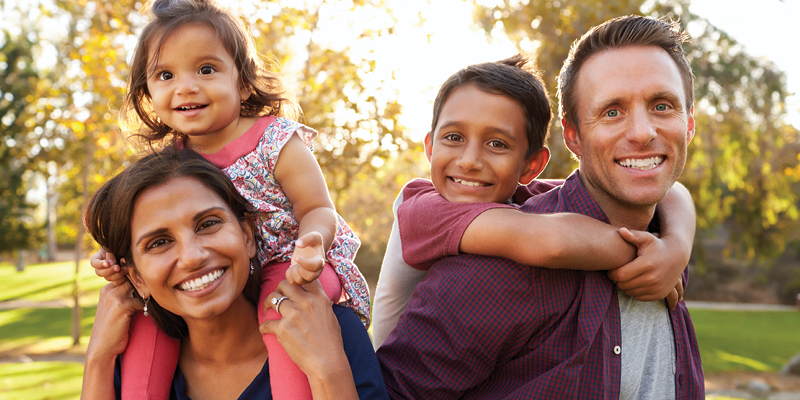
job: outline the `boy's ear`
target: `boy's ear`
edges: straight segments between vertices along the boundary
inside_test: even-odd
[[[563,138],[565,144],[568,149],[577,157],[581,157],[582,153],[581,143],[581,139],[576,126],[575,126],[565,118],[562,118]]]
[[[128,275],[129,279],[139,294],[142,299],[150,297],[149,289],[139,274],[137,268],[131,263],[126,263],[124,258],[120,259],[120,264],[129,268],[129,272]]]
[[[550,159],[550,152],[548,147],[544,146],[539,152],[525,161],[526,165],[526,169],[519,180],[519,184],[527,185],[543,171]]]
[[[423,146],[424,144],[424,149],[427,159],[430,164],[432,152],[432,145],[433,147],[432,141],[433,137],[432,136],[432,132],[429,131],[425,136]]]

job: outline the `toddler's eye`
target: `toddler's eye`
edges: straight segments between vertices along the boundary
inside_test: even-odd
[[[655,106],[656,111],[666,111],[667,109],[667,105],[662,103],[663,104],[659,104]]]
[[[215,71],[213,67],[209,65],[205,65],[200,68],[199,73],[202,75],[206,75],[211,74]]]
[[[619,115],[619,111],[617,110],[610,110],[605,114],[609,117],[611,117],[613,118],[618,116]]]
[[[161,80],[169,80],[173,78],[175,76],[170,72],[166,71],[162,71],[164,72],[159,73],[158,78]]]

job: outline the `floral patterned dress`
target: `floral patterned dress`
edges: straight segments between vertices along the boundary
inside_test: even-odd
[[[264,131],[254,150],[239,158],[232,164],[222,169],[230,178],[241,195],[250,203],[253,208],[256,228],[260,237],[258,252],[264,266],[272,262],[286,262],[290,261],[298,235],[298,223],[294,216],[292,203],[288,199],[274,175],[274,170],[281,150],[293,134],[297,134],[309,148],[313,150],[312,141],[318,135],[315,130],[287,118],[262,117],[251,129],[258,129],[263,126],[266,118],[271,121]],[[337,229],[335,239],[325,257],[337,273],[343,289],[343,304],[355,311],[366,327],[370,322],[369,310],[370,304],[368,287],[365,280],[353,261],[360,244],[359,240],[344,220],[337,214]],[[248,131],[245,135],[257,133]]]

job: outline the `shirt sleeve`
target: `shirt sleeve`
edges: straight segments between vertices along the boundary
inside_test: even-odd
[[[400,237],[402,242],[402,256],[406,263],[415,269],[426,270],[437,260],[449,256],[458,255],[460,242],[465,230],[476,217],[487,210],[495,208],[515,208],[510,205],[495,203],[454,203],[448,201],[438,194],[430,181],[422,179],[415,179],[408,183],[402,191],[403,199],[397,210]]]
[[[400,315],[404,312],[416,285],[423,280],[427,271],[413,268],[404,261],[402,254],[402,246],[399,231],[398,221],[396,216],[398,206],[402,203],[403,195],[401,190],[394,203],[393,210],[395,217],[381,268],[372,308],[372,337],[373,347],[376,351],[383,343],[396,325]]]
[[[334,304],[333,309],[340,325],[344,349],[349,361],[356,388],[360,399],[389,399],[383,379],[379,363],[370,343],[369,335],[357,315],[350,309]]]
[[[520,352],[531,332],[536,329],[537,307],[530,306],[536,299],[532,283],[532,269],[504,259],[466,254],[458,257],[450,257],[436,263],[430,270],[424,281],[419,284],[407,309],[383,346],[377,351],[387,389],[392,399],[456,399],[472,393],[477,398],[496,370],[513,362],[513,357]]]

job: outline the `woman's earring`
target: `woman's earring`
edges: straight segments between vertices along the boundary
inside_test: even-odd
[[[253,262],[251,259],[250,264],[250,272],[249,270],[250,275],[254,275],[255,271],[255,268],[253,264]]]
[[[149,316],[148,309],[148,305],[150,298],[149,296],[144,302],[144,307],[143,312],[144,310],[144,316]]]

